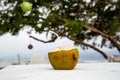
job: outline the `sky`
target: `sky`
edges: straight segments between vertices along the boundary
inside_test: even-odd
[[[1,47],[0,52],[0,57],[2,57],[13,56],[17,54],[26,55],[30,55],[32,53],[42,53],[46,54],[50,51],[57,47],[62,46],[67,46],[65,45],[73,46],[73,42],[71,41],[66,40],[68,39],[58,39],[53,43],[45,43],[47,44],[34,40],[35,39],[30,39],[29,36],[25,30],[23,31],[22,31],[18,34],[20,35],[15,36],[11,36],[11,34],[9,34],[9,33],[2,36],[0,36],[0,49]],[[32,35],[38,38],[45,40],[49,40],[49,38],[46,39],[46,35],[44,34],[41,35],[33,33],[30,35]],[[31,50],[28,49],[28,45],[31,43],[33,45],[33,49]]]
[[[18,55],[16,54],[20,54],[22,58],[23,57],[30,57],[32,53],[33,54],[43,54],[47,56],[49,51],[51,51],[57,47],[64,46],[74,46],[74,45],[74,42],[69,40],[66,38],[59,38],[53,43],[44,43],[37,41],[33,39],[30,39],[28,34],[27,33],[28,29],[24,29],[26,30],[20,31],[19,35],[13,36],[12,37],[10,33],[8,33],[2,36],[0,36],[0,58],[14,58]],[[96,59],[98,58],[103,59],[103,57],[97,52],[91,49],[89,49],[85,51],[78,46],[75,46],[76,47],[78,48],[80,56],[80,58],[85,59],[93,58]],[[41,35],[34,32],[33,32],[30,34],[38,38],[45,40],[49,40],[49,37],[51,33],[50,32],[47,39],[45,34],[41,34]],[[117,55],[119,54],[117,50],[115,49],[111,49],[103,48],[102,50],[110,54],[110,55],[115,54],[113,55]],[[31,50],[28,49],[28,45],[31,43],[33,45],[33,49]]]

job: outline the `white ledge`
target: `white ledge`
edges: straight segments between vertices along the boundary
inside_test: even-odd
[[[50,64],[46,64],[32,65],[12,65],[5,68],[1,70],[0,71],[0,80],[120,80],[120,63],[80,63],[72,70],[54,70],[51,66]]]

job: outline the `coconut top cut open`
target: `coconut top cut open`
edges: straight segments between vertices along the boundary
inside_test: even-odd
[[[54,52],[63,50],[67,50],[76,49],[76,47],[70,46],[61,46],[63,47],[58,47],[52,51],[49,52]]]

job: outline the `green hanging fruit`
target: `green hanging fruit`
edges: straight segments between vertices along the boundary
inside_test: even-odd
[[[32,4],[30,2],[24,1],[23,3],[22,1],[21,8],[24,12],[26,12],[33,10],[32,9]]]

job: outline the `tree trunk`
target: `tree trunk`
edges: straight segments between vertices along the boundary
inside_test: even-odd
[[[118,50],[120,53],[120,44],[116,42],[118,41],[110,35],[106,34],[107,33],[102,32],[94,27],[92,26],[87,25],[83,25],[83,27],[87,29],[97,33],[111,41],[111,42]]]

